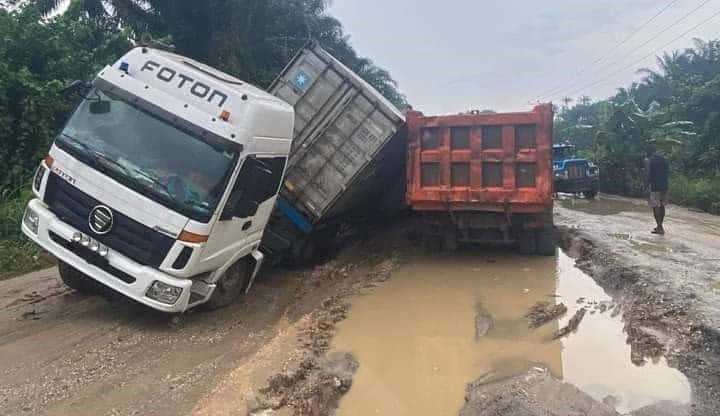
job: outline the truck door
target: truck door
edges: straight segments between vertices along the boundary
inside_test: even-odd
[[[213,257],[217,257],[218,263],[228,261],[247,244],[253,243],[247,239],[257,233],[256,241],[260,242],[261,234],[267,223],[272,212],[284,171],[287,157],[259,157],[251,156],[245,160],[218,222],[213,229],[206,251]]]

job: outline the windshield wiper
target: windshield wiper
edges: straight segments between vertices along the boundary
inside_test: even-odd
[[[128,169],[122,164],[108,156],[92,148],[86,144],[79,140],[71,136],[64,133],[60,133],[64,138],[68,139],[75,145],[79,146],[85,151],[87,155],[91,157],[97,161],[99,159],[120,168],[125,174],[129,174]]]
[[[167,185],[163,183],[157,178],[145,172],[138,169],[134,169],[133,172],[139,175],[148,180],[159,187],[169,197],[175,202],[179,202],[172,194],[170,190]]]
[[[80,147],[84,150],[89,153],[92,153],[93,151],[88,145],[81,141],[67,134],[61,132],[61,136],[65,138],[71,140],[72,144],[76,145]]]
[[[108,156],[100,152],[91,149],[91,155],[96,158],[113,165],[121,169],[126,175],[130,176],[130,172],[126,166]]]

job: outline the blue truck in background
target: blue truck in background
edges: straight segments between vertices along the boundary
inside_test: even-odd
[[[555,188],[555,192],[581,194],[590,199],[595,198],[599,191],[599,168],[591,161],[577,157],[575,151],[575,146],[566,142],[565,144],[558,144],[553,146],[553,167]]]

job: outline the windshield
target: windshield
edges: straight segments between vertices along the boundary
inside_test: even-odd
[[[143,110],[108,93],[94,89],[81,104],[57,140],[58,145],[80,159],[117,180],[158,202],[196,220],[208,222],[223,192],[227,178],[237,156],[237,151],[217,147],[173,126]]]
[[[574,149],[573,147],[557,147],[553,149],[553,159],[557,161],[565,160],[570,159],[573,157]]]

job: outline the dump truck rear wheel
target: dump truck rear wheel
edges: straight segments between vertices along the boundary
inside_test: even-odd
[[[535,234],[534,230],[530,229],[520,231],[518,238],[518,252],[523,255],[531,255],[535,253],[536,246],[535,245]]]
[[[429,254],[433,254],[441,251],[442,247],[442,242],[440,237],[435,235],[424,235],[422,240],[424,251]]]
[[[65,285],[78,292],[89,294],[95,294],[99,293],[99,283],[83,273],[64,262],[60,261],[58,267],[60,276]]]
[[[596,198],[597,194],[597,191],[593,190],[589,190],[591,191],[584,191],[583,194],[586,199],[592,199]]]
[[[216,288],[205,306],[212,310],[227,307],[243,294],[249,283],[252,273],[249,261],[246,259],[241,259],[228,269],[220,279],[216,283]]]
[[[548,227],[537,230],[536,235],[536,244],[537,254],[543,256],[553,256],[556,254],[557,242],[555,231],[552,227]]]
[[[444,251],[451,252],[457,251],[458,247],[457,235],[453,228],[447,228],[443,233],[443,239],[442,244],[443,242],[442,248]]]

